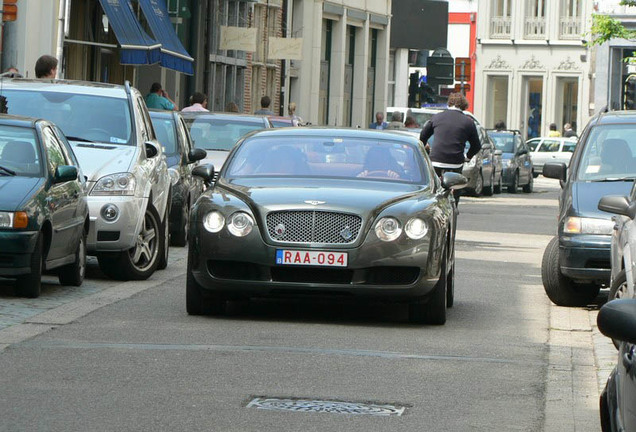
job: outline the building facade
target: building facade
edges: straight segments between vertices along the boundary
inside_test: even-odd
[[[588,33],[593,5],[591,0],[479,0],[475,88],[475,113],[485,126],[491,128],[499,121],[504,121],[509,129],[519,129],[526,138],[547,134],[550,123],[556,123],[558,129],[562,131],[564,123],[571,123],[578,132],[586,125],[591,112],[591,89],[592,63],[589,50],[585,44],[584,35]]]

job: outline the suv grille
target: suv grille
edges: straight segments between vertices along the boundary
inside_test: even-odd
[[[355,242],[359,235],[362,225],[362,218],[356,215],[321,211],[281,211],[269,213],[267,217],[267,227],[270,238],[275,241],[285,243],[311,243],[334,244],[349,244]]]

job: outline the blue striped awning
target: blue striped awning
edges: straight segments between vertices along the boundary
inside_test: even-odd
[[[110,25],[114,32],[121,49],[120,52],[120,60],[121,64],[140,65],[154,64],[160,62],[161,52],[161,44],[151,37],[144,31],[133,10],[129,0],[100,0],[101,5],[108,18]]]
[[[139,0],[139,3],[154,36],[161,44],[161,50],[160,62],[161,66],[191,75],[193,74],[193,65],[194,59],[191,57],[183,46],[173,26],[167,9],[165,0]]]

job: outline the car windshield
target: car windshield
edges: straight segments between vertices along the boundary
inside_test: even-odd
[[[500,150],[504,153],[514,153],[515,145],[515,139],[514,134],[510,133],[502,132],[488,132],[489,135],[493,141],[497,150]]]
[[[130,113],[127,99],[59,92],[30,91],[22,90],[6,90],[2,93],[7,99],[9,114],[20,115],[42,118],[53,122],[59,126],[69,140],[93,142],[103,142],[115,144],[133,145]]]
[[[174,121],[170,118],[159,118],[151,115],[152,124],[158,141],[164,148],[164,153],[168,156],[174,155],[178,152],[177,145],[177,134]]]
[[[603,181],[609,180],[632,179],[636,178],[636,124],[617,124],[598,126],[593,128],[584,144],[584,148],[578,166],[578,180]]]
[[[416,146],[392,140],[367,139],[363,138],[342,138],[309,136],[278,136],[274,138],[264,137],[255,137],[245,141],[232,158],[227,168],[226,177],[232,178],[243,177],[275,177],[288,176],[322,178],[342,178],[364,180],[398,181],[421,184],[428,184],[429,180],[423,167],[424,161],[422,155]]]
[[[34,129],[20,127],[0,125],[0,177],[8,175],[31,177],[40,177],[42,174],[40,151]]]
[[[240,137],[248,133],[257,130],[263,129],[266,126],[262,120],[257,120],[213,117],[209,116],[185,117],[186,124],[189,129],[192,140],[195,147],[207,150],[231,150]]]

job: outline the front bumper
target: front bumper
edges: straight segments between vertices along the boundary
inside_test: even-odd
[[[244,238],[234,238],[227,234],[212,234],[200,231],[193,235],[188,257],[190,270],[200,286],[209,291],[221,292],[228,297],[247,297],[300,295],[390,298],[395,301],[424,297],[432,291],[441,276],[441,247],[433,250],[427,240],[417,242],[406,239],[397,240],[391,243],[363,242],[361,246],[352,248],[334,247],[317,247],[309,245],[271,245],[264,242],[257,229]],[[347,252],[348,264],[346,268],[309,266],[276,265],[276,251],[280,249]],[[197,228],[190,226],[191,232]]]
[[[16,276],[31,273],[31,268],[30,264],[32,252],[33,253],[39,232],[37,231],[0,231],[0,276]]]
[[[611,273],[611,236],[599,235],[574,235],[568,236],[562,235],[560,238],[559,256],[561,272],[566,276],[578,282],[592,282],[605,284],[609,284]]]
[[[144,215],[149,199],[132,196],[121,197],[117,196],[89,196],[88,200],[90,219],[90,227],[87,239],[87,250],[89,254],[101,252],[128,250],[134,246],[144,220]],[[114,204],[119,210],[119,215],[112,223],[102,217],[101,212],[102,208],[109,204]]]

